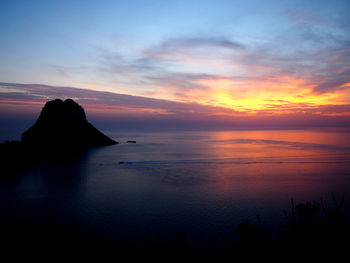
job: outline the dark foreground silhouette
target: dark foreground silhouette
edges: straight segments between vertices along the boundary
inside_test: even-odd
[[[38,255],[43,255],[47,252],[50,256],[75,255],[81,258],[86,257],[96,256],[100,259],[104,257],[117,261],[126,256],[130,258],[144,258],[160,259],[166,261],[176,259],[186,260],[190,258],[197,259],[201,258],[226,259],[235,260],[243,258],[247,259],[252,258],[277,258],[283,262],[288,258],[313,260],[320,257],[329,256],[334,260],[348,253],[350,227],[348,218],[342,211],[344,199],[337,199],[333,196],[334,204],[328,207],[322,202],[308,202],[292,205],[291,209],[286,213],[286,223],[278,233],[273,235],[275,225],[266,226],[260,221],[254,223],[247,221],[238,225],[232,234],[229,228],[226,235],[232,235],[232,243],[221,247],[214,243],[207,247],[194,247],[190,245],[191,237],[183,232],[175,232],[167,237],[160,237],[155,233],[145,240],[137,242],[118,238],[118,234],[108,236],[85,229],[73,223],[56,221],[54,218],[43,225],[36,222],[26,222],[24,226],[12,220],[1,219],[1,228],[3,244],[0,248],[1,252],[16,251]]]
[[[332,204],[325,205],[325,201],[321,198],[320,202],[315,201],[311,202],[309,201],[295,205],[292,198],[290,211],[284,211],[286,222],[277,234],[273,235],[273,231],[276,226],[272,225],[267,226],[262,223],[260,219],[253,223],[248,221],[240,223],[234,233],[234,250],[239,253],[248,255],[253,251],[262,255],[275,255],[279,254],[297,257],[300,259],[304,256],[313,257],[313,259],[325,256],[330,256],[334,259],[341,255],[347,255],[350,235],[350,224],[349,215],[343,211],[345,196],[337,199],[332,193]]]
[[[78,104],[71,99],[64,100],[57,99],[52,101],[47,102],[43,108],[40,115],[35,124],[22,134],[21,141],[8,141],[0,145],[0,157],[4,164],[3,170],[8,174],[18,173],[29,166],[48,158],[55,159],[55,160],[69,156],[78,154],[86,148],[111,145],[118,143],[102,133],[87,121],[84,109]]]

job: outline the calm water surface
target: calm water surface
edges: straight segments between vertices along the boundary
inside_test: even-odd
[[[247,219],[255,221],[258,215],[263,222],[284,224],[283,210],[289,210],[291,197],[297,202],[309,200],[318,200],[322,197],[331,205],[331,192],[338,196],[350,193],[350,133],[341,132],[293,131],[228,131],[226,132],[192,132],[136,133],[117,132],[107,134],[121,143],[114,146],[92,149],[79,158],[63,163],[55,163],[43,164],[28,171],[20,177],[0,182],[0,200],[2,216],[14,223],[16,228],[33,228],[39,231],[46,228],[69,228],[78,233],[93,233],[97,242],[120,240],[126,243],[141,243],[156,238],[166,240],[179,231],[185,233],[190,244],[200,245],[207,244],[221,244],[229,241],[237,224]],[[128,140],[137,140],[136,144],[125,143]],[[349,211],[348,201],[344,209]]]

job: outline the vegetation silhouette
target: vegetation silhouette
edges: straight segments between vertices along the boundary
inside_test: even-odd
[[[315,201],[307,201],[303,203],[295,204],[292,198],[290,211],[284,211],[287,224],[283,226],[273,239],[271,234],[272,227],[265,228],[259,219],[257,223],[253,223],[248,221],[239,224],[234,234],[234,242],[233,252],[240,255],[247,254],[253,251],[260,253],[260,255],[274,255],[281,254],[295,256],[305,255],[310,256],[318,256],[317,251],[321,252],[325,255],[331,255],[335,256],[343,254],[347,251],[348,244],[348,240],[350,236],[350,226],[349,215],[345,215],[342,210],[345,198],[343,195],[339,201],[332,192],[332,199],[333,205],[327,208],[322,197],[319,202]]]
[[[4,164],[5,175],[10,175],[17,174],[21,171],[45,159],[58,160],[78,155],[87,148],[117,144],[117,142],[111,139],[98,130],[91,124],[87,121],[84,109],[72,99],[68,99],[64,101],[57,99],[56,100],[48,101],[43,108],[40,115],[35,123],[26,131],[22,135],[21,141],[10,141],[0,144],[0,157]]]
[[[236,229],[234,233],[234,245],[233,250],[236,254],[238,253],[242,255],[248,255],[252,250],[260,254],[263,254],[269,251],[272,247],[272,236],[271,238],[272,230],[272,225],[266,229],[263,225],[261,221],[260,217],[257,218],[257,223],[252,223],[247,220],[239,224]]]

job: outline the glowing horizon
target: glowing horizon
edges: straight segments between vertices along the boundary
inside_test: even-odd
[[[244,111],[227,107],[189,102],[178,102],[168,100],[121,94],[68,87],[61,87],[33,84],[0,83],[0,121],[12,118],[12,122],[16,122],[16,119],[30,119],[34,121],[47,101],[59,98],[64,100],[70,98],[75,100],[84,107],[89,119],[99,122],[103,122],[106,128],[113,127],[117,123],[126,121],[128,125],[132,124],[142,128],[154,125],[160,129],[170,125],[179,128],[193,128],[197,127],[223,129],[243,129],[247,128],[260,129],[288,129],[314,127],[340,127],[349,128],[350,118],[350,104],[328,105],[315,105],[297,104],[284,107],[275,105],[271,108],[252,111],[248,109]],[[279,111],[275,113],[277,106]]]

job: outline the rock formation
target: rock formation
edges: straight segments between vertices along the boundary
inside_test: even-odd
[[[52,101],[47,102],[35,124],[22,134],[21,141],[13,141],[0,144],[0,158],[3,162],[2,169],[2,173],[5,177],[8,175],[17,174],[26,169],[44,160],[48,160],[58,162],[80,155],[83,149],[92,147],[112,145],[118,143],[105,135],[88,122],[83,108],[71,99],[64,100],[57,99]]]
[[[99,131],[87,121],[84,109],[70,98],[64,101],[57,99],[52,101],[47,102],[43,108],[40,115],[35,124],[22,134],[21,142],[24,146],[44,148],[64,148],[68,150],[74,148],[84,148],[100,146],[112,145],[117,143]]]

